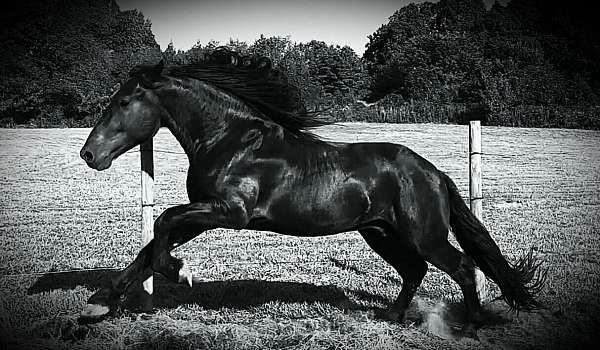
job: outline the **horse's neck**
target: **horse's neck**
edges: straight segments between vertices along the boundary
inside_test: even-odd
[[[197,154],[207,152],[223,133],[233,115],[242,114],[250,114],[249,110],[239,103],[235,102],[231,97],[207,84],[197,81],[186,81],[184,85],[180,82],[165,89],[160,94],[161,102],[169,114],[162,121],[162,125],[168,128],[178,141],[190,159]]]

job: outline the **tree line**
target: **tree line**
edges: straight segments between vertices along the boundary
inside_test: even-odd
[[[198,43],[189,50],[176,50],[171,43],[162,53],[154,39],[149,22],[137,11],[120,11],[114,1],[68,1],[51,0],[42,8],[33,6],[9,17],[9,27],[0,36],[0,42],[6,49],[0,53],[2,64],[0,119],[2,125],[30,124],[36,126],[90,126],[98,116],[114,87],[134,64],[156,62],[162,57],[170,64],[190,64],[202,61],[206,54],[220,46],[226,46],[242,54],[266,56],[298,86],[309,109],[326,111],[333,121],[422,122],[463,123],[471,119],[482,119],[484,124],[518,126],[600,128],[600,46],[593,16],[576,0],[566,4],[551,0],[511,0],[506,7],[498,4],[487,10],[481,0],[442,0],[436,3],[411,4],[396,11],[385,24],[369,36],[364,55],[360,58],[351,48],[331,45],[316,40],[306,43],[295,43],[288,37],[260,37],[252,43],[239,41]]]

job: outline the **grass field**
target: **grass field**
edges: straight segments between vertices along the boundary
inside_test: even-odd
[[[120,312],[100,324],[79,327],[75,320],[89,296],[115,272],[111,270],[59,272],[65,270],[126,266],[140,249],[139,155],[135,150],[120,157],[109,170],[99,172],[89,169],[77,155],[90,129],[0,129],[0,348],[82,348],[329,349],[481,349],[556,349],[597,344],[600,319],[600,131],[483,127],[484,221],[505,254],[511,261],[533,247],[548,269],[548,281],[539,298],[548,308],[536,313],[510,314],[500,301],[485,305],[496,318],[479,331],[480,341],[453,337],[452,326],[461,322],[460,291],[450,278],[431,267],[404,324],[391,324],[374,318],[374,311],[389,304],[400,290],[401,281],[398,275],[369,249],[356,232],[321,238],[297,238],[265,232],[216,230],[204,234],[173,253],[191,263],[195,281],[192,288],[171,284],[156,276],[155,314],[135,313],[136,290],[132,290]],[[466,199],[468,178],[467,144],[468,130],[466,126],[426,125],[343,124],[318,129],[320,136],[337,141],[386,141],[406,144],[453,177]],[[186,158],[168,131],[162,129],[155,140],[155,153],[157,215],[169,205],[185,202]]]

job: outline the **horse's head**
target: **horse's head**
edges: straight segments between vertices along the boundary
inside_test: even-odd
[[[113,160],[128,150],[142,143],[153,136],[159,130],[161,118],[165,112],[158,99],[155,90],[160,85],[162,80],[163,60],[157,66],[136,66],[129,74],[129,79],[112,97],[109,105],[91,132],[85,144],[80,151],[80,155],[92,169],[103,170],[109,168]]]

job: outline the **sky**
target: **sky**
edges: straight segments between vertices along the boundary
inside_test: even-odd
[[[423,0],[293,0],[164,0],[160,1],[150,0],[116,0],[122,10],[139,9],[152,23],[152,30],[163,51],[172,40],[175,49],[187,50],[199,41],[203,45],[212,39],[224,44],[232,38],[252,44],[262,33],[265,37],[276,36],[289,37],[294,42],[324,41],[328,44],[349,46],[359,55],[363,54],[369,35],[376,31],[398,9],[412,2],[423,2]],[[484,0],[489,3],[495,0]]]

